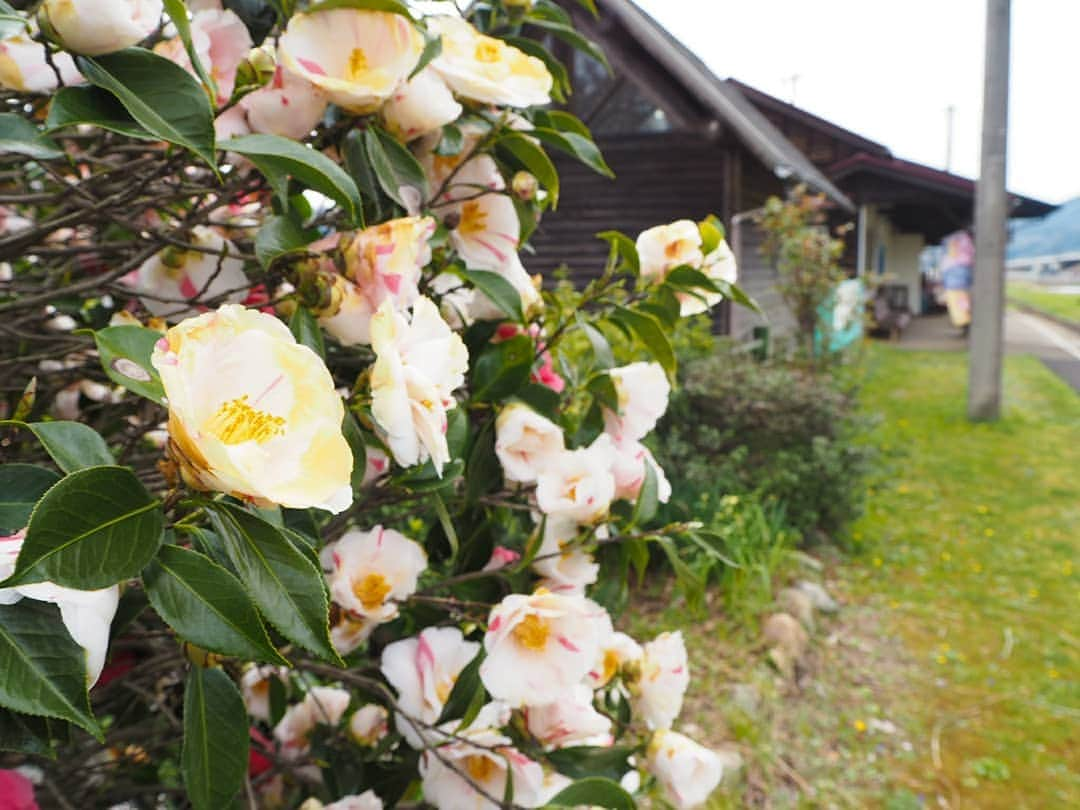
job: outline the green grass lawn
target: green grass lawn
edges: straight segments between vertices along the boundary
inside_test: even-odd
[[[1064,294],[1049,292],[1044,289],[1031,284],[1020,282],[1014,282],[1007,285],[1007,298],[1022,303],[1080,325],[1080,294]]]
[[[854,592],[891,609],[891,622],[920,667],[904,701],[922,743],[905,771],[918,789],[944,796],[952,807],[1080,807],[1080,432],[1080,398],[1032,357],[1009,357],[1005,365],[1005,417],[996,424],[972,425],[965,420],[966,355],[914,353],[876,347],[870,354],[864,407],[885,415],[876,440],[892,458],[892,470],[871,495],[869,512],[853,534],[870,560],[855,573]]]
[[[748,764],[742,781],[713,798],[708,810],[744,807],[797,808],[1049,808],[1080,807],[1080,398],[1032,357],[1008,357],[1005,372],[1005,417],[996,424],[971,425],[965,418],[966,354],[915,353],[874,344],[867,353],[864,408],[883,417],[871,439],[885,455],[885,468],[872,485],[867,514],[852,528],[853,556],[827,548],[813,550],[826,564],[820,573],[792,558],[777,572],[777,587],[797,578],[819,579],[845,604],[840,614],[820,619],[802,678],[785,683],[766,663],[756,622],[723,614],[720,595],[712,592],[709,616],[695,617],[659,582],[635,595],[621,625],[640,639],[665,629],[683,628],[691,656],[692,682],[680,723],[688,733],[714,746],[735,741]],[[746,693],[760,696],[760,706],[747,705]],[[760,611],[770,610],[759,594]]]

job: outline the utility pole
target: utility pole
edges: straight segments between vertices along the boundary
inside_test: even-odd
[[[945,172],[951,172],[954,126],[955,105],[950,104],[945,108],[946,120],[946,139]]]
[[[980,172],[976,188],[975,213],[975,242],[976,246],[969,359],[968,415],[971,421],[994,421],[1000,416],[1003,342],[1003,318],[1004,258],[1007,233],[1006,160],[1010,29],[1010,0],[987,0],[985,69]]]

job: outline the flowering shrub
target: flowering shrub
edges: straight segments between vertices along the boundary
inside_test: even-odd
[[[225,0],[46,0],[31,19],[0,2],[0,139],[4,213],[0,247],[0,364],[4,369],[0,494],[0,747],[64,758],[50,779],[87,807],[125,800],[142,807],[169,806],[182,793],[194,808],[225,808],[243,794],[250,805],[369,808],[421,802],[441,808],[572,806],[633,807],[635,793],[655,792],[680,808],[702,803],[723,775],[717,756],[674,731],[690,675],[679,633],[640,643],[614,630],[610,612],[625,602],[629,567],[644,568],[653,542],[678,561],[673,538],[698,530],[694,522],[655,526],[655,514],[672,489],[642,440],[665,411],[676,362],[669,335],[679,318],[734,296],[734,265],[716,221],[682,222],[635,242],[612,231],[609,263],[568,312],[526,272],[518,254],[539,217],[558,203],[559,179],[546,150],[560,149],[609,174],[584,125],[544,106],[569,92],[563,67],[523,30],[542,31],[600,57],[553,2],[477,4],[475,15],[422,16],[397,0]],[[636,361],[614,368],[612,342]],[[588,340],[587,355],[562,351],[575,338]]]

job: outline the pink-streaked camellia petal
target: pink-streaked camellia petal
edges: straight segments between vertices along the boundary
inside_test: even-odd
[[[423,38],[409,19],[397,14],[350,8],[337,8],[311,13],[300,13],[293,16],[279,42],[279,54],[284,66],[324,91],[330,101],[353,113],[361,114],[373,112],[402,86],[417,62],[423,47]]]
[[[58,86],[56,73],[47,62],[45,46],[21,34],[0,40],[0,86],[18,92],[45,93],[55,90]],[[52,59],[63,80],[64,85],[78,84],[84,81],[75,64],[71,55],[66,53],[54,53]]]

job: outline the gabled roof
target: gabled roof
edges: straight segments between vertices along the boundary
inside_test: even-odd
[[[603,13],[615,18],[687,91],[731,129],[754,154],[781,179],[794,178],[816,191],[823,193],[841,206],[853,212],[854,204],[743,95],[735,85],[722,81],[700,60],[658,23],[629,0],[602,0],[598,3]]]

